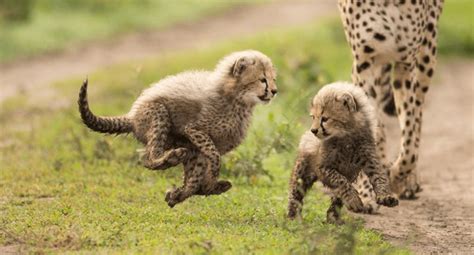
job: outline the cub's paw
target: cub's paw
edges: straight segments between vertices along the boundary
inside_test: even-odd
[[[172,208],[177,204],[181,202],[182,202],[181,195],[181,190],[179,189],[171,189],[167,191],[165,196],[165,200],[170,208]]]
[[[291,220],[294,220],[298,218],[301,219],[301,208],[293,204],[290,204],[288,209],[287,218]]]
[[[326,222],[330,224],[337,225],[342,225],[346,223],[339,217],[334,216],[336,215],[331,214],[327,214]]]
[[[353,195],[348,198],[344,199],[342,199],[344,204],[347,208],[349,210],[356,213],[364,213],[366,209],[363,204],[361,200],[357,195]]]
[[[212,195],[218,195],[226,192],[232,188],[232,183],[226,180],[219,180],[213,185],[209,187],[201,189],[202,190],[196,193],[198,195],[203,195],[207,196]]]
[[[175,166],[183,162],[186,158],[189,152],[190,151],[186,148],[178,148],[176,149],[172,149],[165,152],[161,157],[157,159],[153,159],[150,155],[146,156],[144,161],[143,159],[143,162],[144,166],[152,170],[164,170],[171,167]]]
[[[215,186],[215,187],[212,194],[214,195],[218,195],[226,192],[232,188],[232,183],[226,180],[219,180]]]
[[[397,198],[391,195],[378,195],[376,198],[377,205],[378,204],[383,205],[388,207],[392,207],[397,206],[399,202]]]

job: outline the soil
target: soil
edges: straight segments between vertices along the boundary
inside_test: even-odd
[[[418,169],[420,180],[423,190],[416,200],[404,200],[394,209],[382,208],[378,215],[362,215],[367,227],[380,231],[388,241],[410,247],[414,252],[420,254],[437,252],[474,253],[474,201],[473,196],[474,142],[473,125],[474,79],[473,75],[474,59],[440,59],[438,71],[428,95],[424,114],[420,161]],[[125,61],[156,57],[164,53],[208,46],[218,41],[241,37],[281,27],[296,26],[328,16],[337,15],[336,2],[329,0],[293,1],[288,0],[253,6],[242,6],[223,13],[188,24],[179,24],[163,30],[129,35],[110,41],[92,43],[83,47],[6,64],[0,65],[0,101],[19,93],[41,95],[47,95],[55,92],[47,85],[55,81],[77,75],[84,76],[97,69]],[[391,119],[387,122],[390,148],[395,156],[400,132],[396,119]],[[0,253],[15,252],[16,247],[0,247]]]
[[[379,215],[362,216],[366,222],[366,226],[379,231],[383,233],[386,239],[400,245],[407,245],[414,251],[421,254],[443,252],[451,252],[455,254],[474,254],[474,196],[473,174],[474,166],[474,131],[473,127],[474,91],[474,60],[456,59],[439,59],[438,72],[428,93],[423,118],[420,159],[418,168],[419,178],[423,191],[417,194],[418,198],[414,200],[402,200],[399,206],[395,208],[382,208]],[[396,119],[388,120],[388,134],[390,139],[388,143],[392,145],[391,151],[396,155],[399,135],[398,123]]]

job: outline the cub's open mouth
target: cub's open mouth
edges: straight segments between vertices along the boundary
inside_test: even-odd
[[[267,102],[271,100],[270,98],[266,98],[265,96],[258,96],[258,98],[262,101]]]

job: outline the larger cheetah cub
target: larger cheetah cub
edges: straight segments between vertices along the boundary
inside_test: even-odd
[[[288,213],[288,217],[294,218],[301,213],[303,201],[306,192],[312,185],[318,179],[333,192],[332,203],[327,212],[327,222],[342,224],[339,213],[343,203],[351,210],[355,212],[368,212],[368,207],[363,204],[356,189],[352,185],[362,170],[368,177],[375,193],[377,204],[393,207],[398,204],[398,200],[391,195],[387,173],[382,168],[376,149],[375,140],[376,122],[373,109],[362,89],[347,83],[334,83],[324,86],[313,99],[311,103],[311,115],[313,119],[311,130],[305,133],[301,138],[297,160],[295,164],[290,182]]]
[[[163,170],[182,163],[184,167],[184,185],[167,192],[165,200],[171,208],[193,195],[216,195],[228,191],[232,186],[230,182],[225,180],[218,180],[221,156],[237,147],[246,135],[254,107],[260,103],[267,103],[278,93],[275,81],[276,73],[270,59],[260,52],[252,50],[231,53],[220,61],[213,72],[200,71],[186,72],[165,78],[142,92],[131,108],[128,114],[116,117],[97,117],[89,109],[87,98],[87,81],[84,82],[79,95],[79,108],[83,122],[91,129],[98,132],[115,134],[132,133],[145,146],[144,166],[153,170]]]

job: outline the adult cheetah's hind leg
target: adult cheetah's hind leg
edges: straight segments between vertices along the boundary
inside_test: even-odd
[[[398,157],[391,167],[390,171],[391,187],[392,191],[398,194],[401,199],[415,199],[415,194],[418,189],[416,181],[416,167],[418,158],[419,136],[421,129],[421,101],[418,100],[413,92],[421,88],[416,78],[416,73],[414,61],[410,61],[405,63],[399,62],[395,63],[394,78],[394,84],[393,84],[395,100],[398,114],[398,118],[402,133],[400,149]],[[414,180],[409,183],[409,179]]]
[[[178,148],[165,151],[164,152],[171,125],[169,114],[165,106],[160,104],[152,107],[148,110],[147,114],[151,120],[151,125],[148,133],[145,157],[144,158],[144,166],[152,170],[163,170],[177,165],[182,162],[186,157],[189,151],[185,148]]]
[[[404,101],[397,103],[404,105],[400,107],[401,115],[404,119],[399,121],[402,128],[402,148],[399,158],[392,167],[393,173],[391,173],[392,181],[393,185],[399,189],[400,198],[409,199],[415,198],[415,193],[422,191],[418,181],[416,167],[419,157],[420,139],[421,135],[423,108],[426,94],[429,89],[436,65],[437,53],[436,42],[437,32],[437,28],[436,24],[439,16],[430,16],[430,19],[425,29],[425,35],[422,43],[416,55],[415,66],[411,73],[411,81],[404,84],[405,96],[398,99]],[[433,6],[430,8],[441,8],[441,6],[437,7]]]

